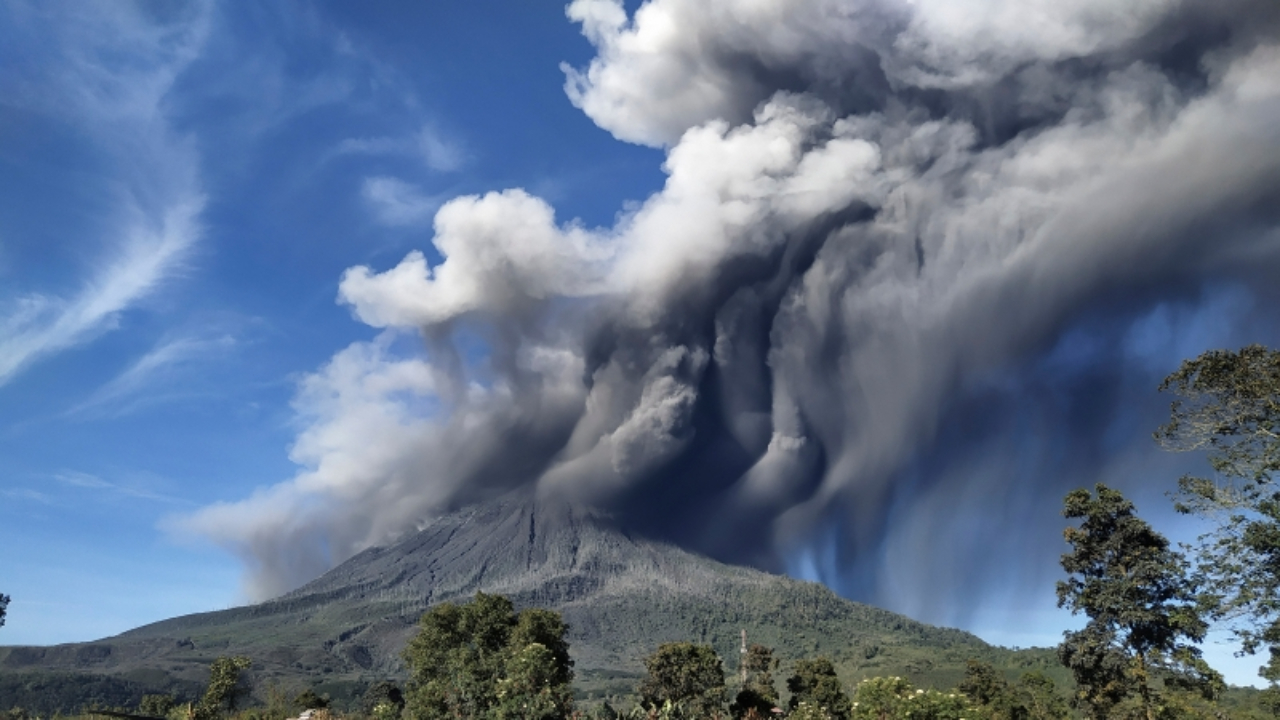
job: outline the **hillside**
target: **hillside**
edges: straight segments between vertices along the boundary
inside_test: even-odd
[[[9,682],[57,673],[109,674],[140,686],[182,688],[206,679],[208,662],[222,654],[250,655],[257,686],[301,687],[321,683],[337,697],[352,695],[370,681],[402,675],[399,654],[423,610],[438,602],[465,600],[479,590],[507,595],[520,607],[539,606],[558,609],[568,620],[579,693],[585,697],[630,693],[642,669],[640,659],[663,641],[689,639],[713,644],[733,671],[742,628],[750,640],[770,646],[785,660],[820,655],[832,657],[848,681],[866,675],[903,674],[922,684],[951,685],[959,678],[966,657],[983,657],[1002,667],[1054,667],[1052,658],[1042,651],[1016,653],[991,647],[969,633],[922,624],[893,613],[842,599],[823,586],[721,563],[633,535],[594,511],[562,504],[510,497],[442,517],[397,545],[367,550],[292,593],[257,605],[168,619],[96,642],[51,647],[0,647],[0,669]]]

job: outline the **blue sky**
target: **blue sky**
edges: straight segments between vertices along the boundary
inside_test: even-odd
[[[93,639],[167,616],[242,603],[237,559],[195,541],[185,543],[158,528],[163,518],[219,500],[233,500],[295,473],[287,453],[298,429],[291,403],[299,380],[348,343],[375,334],[335,301],[341,272],[353,264],[389,265],[426,241],[435,207],[455,195],[513,186],[535,189],[571,216],[606,224],[625,200],[644,197],[661,181],[659,152],[617,142],[564,100],[561,62],[583,63],[592,51],[558,3],[446,5],[283,4],[264,7],[193,4],[178,12],[159,4],[7,4],[0,27],[0,178],[0,479],[0,574],[12,602],[5,643],[47,643]]]
[[[691,517],[709,496],[725,514],[671,539],[713,552],[742,536],[728,515],[769,518],[773,552],[796,574],[937,622],[956,622],[1004,645],[1051,644],[1072,620],[1053,608],[1051,570],[1014,574],[1061,551],[1055,505],[1063,489],[1101,476],[1129,485],[1175,537],[1190,538],[1139,472],[1175,476],[1183,466],[1155,456],[1147,438],[1165,402],[1150,390],[1181,359],[1215,346],[1280,340],[1266,272],[1277,266],[1274,222],[1253,212],[1277,165],[1264,111],[1278,91],[1264,80],[1280,60],[1268,47],[1226,47],[1198,85],[1125,44],[1177,13],[1177,3],[1150,0],[1097,25],[1098,0],[1030,4],[1034,22],[1011,22],[1000,0],[888,4],[807,0],[791,12],[779,4],[652,2],[540,2],[480,1],[464,3],[0,3],[0,590],[13,596],[4,644],[43,644],[94,639],[177,614],[227,607],[275,593],[477,491],[532,481],[483,475],[486,446],[528,454],[538,488],[569,488],[596,502],[644,506],[659,466],[675,492],[714,457],[742,465],[710,495],[691,491]],[[944,531],[1036,550],[988,575],[983,594],[933,545]],[[760,258],[781,268],[773,333],[736,342],[731,326],[769,295],[768,282],[723,291]],[[874,229],[836,231],[809,250],[802,240],[832,216],[872,207]],[[920,597],[941,570],[969,610],[939,613]],[[684,319],[715,303],[713,338],[677,337]],[[1095,54],[1115,64],[1089,78],[1054,63]],[[516,431],[529,406],[548,419],[550,438]],[[691,408],[710,393],[729,419],[711,425]],[[1197,142],[1215,158],[1175,185]],[[890,569],[914,552],[940,557],[898,577]],[[618,356],[585,383],[588,349]],[[990,89],[1002,78],[1026,96],[1007,100]],[[1027,472],[1047,474],[1042,491],[1018,483]],[[1243,660],[1229,677],[1247,682],[1257,661]],[[980,509],[998,496],[996,523]]]

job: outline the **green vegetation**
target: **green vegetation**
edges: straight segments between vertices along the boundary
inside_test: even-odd
[[[1198,603],[1195,584],[1186,578],[1187,563],[1162,536],[1134,514],[1134,505],[1118,492],[1099,483],[1094,494],[1082,488],[1067,495],[1063,515],[1081,521],[1080,527],[1067,527],[1064,536],[1072,550],[1061,558],[1069,579],[1057,583],[1059,605],[1090,617],[1084,629],[1066,633],[1058,652],[1064,664],[1072,670],[1077,686],[1076,703],[1091,718],[1142,718],[1154,720],[1170,702],[1155,683],[1159,679],[1167,686],[1198,690],[1211,699],[1223,688],[1222,678],[1205,664],[1193,643],[1202,641],[1208,627]]]
[[[1215,475],[1211,478],[1186,476],[1179,481],[1176,509],[1198,515],[1216,524],[1215,530],[1199,540],[1199,569],[1207,585],[1215,619],[1231,621],[1245,653],[1253,654],[1265,647],[1270,658],[1261,675],[1274,684],[1280,680],[1280,488],[1275,485],[1280,468],[1280,352],[1252,344],[1237,352],[1212,351],[1185,362],[1161,384],[1160,390],[1174,393],[1170,422],[1158,430],[1155,438],[1167,448],[1180,451],[1204,450]]]
[[[0,626],[4,626],[7,613],[7,608],[10,602],[11,598],[7,595],[0,593]]]
[[[761,718],[770,716],[773,708],[781,704],[772,673],[778,666],[778,661],[773,655],[772,649],[758,644],[752,644],[742,656],[740,674],[743,680],[742,685],[730,707],[730,713],[736,718],[743,718],[748,716]]]
[[[0,720],[23,720],[98,707],[175,720],[283,720],[305,706],[320,720],[422,720],[447,717],[492,720],[680,720],[784,716],[792,720],[1060,720],[1070,718],[1154,720],[1280,718],[1280,489],[1280,354],[1253,345],[1236,353],[1216,351],[1187,362],[1160,386],[1180,397],[1156,439],[1173,450],[1207,450],[1214,478],[1182,477],[1174,507],[1218,522],[1198,544],[1195,567],[1137,514],[1131,501],[1104,485],[1073,491],[1064,500],[1069,551],[1061,560],[1068,577],[1057,585],[1060,604],[1089,618],[1056,649],[994,649],[968,633],[930,626],[840,598],[822,586],[718,564],[659,543],[632,539],[601,520],[559,507],[569,522],[535,522],[536,506],[500,504],[442,520],[401,546],[367,552],[301,591],[264,605],[167,621],[108,641],[53,648],[0,648]],[[1195,649],[1213,620],[1230,623],[1246,653],[1268,650],[1271,689],[1227,688]],[[473,592],[484,573],[486,583],[512,589],[510,597]],[[740,673],[727,681],[721,657],[740,654]],[[744,627],[757,642],[739,654],[736,641]],[[100,672],[31,672],[40,667],[83,668]],[[779,693],[774,674],[786,672],[785,693]],[[427,578],[419,588],[402,578]],[[209,682],[194,683],[195,667]],[[0,621],[9,598],[0,595]]]
[[[721,660],[711,646],[686,642],[661,644],[652,654],[645,658],[646,675],[638,689],[642,706],[653,713],[668,705],[680,707],[687,717],[708,717],[721,711],[726,697],[725,677]]]
[[[543,720],[566,718],[572,710],[572,663],[564,637],[567,628],[557,613],[540,609],[525,610],[517,614],[508,598],[478,592],[472,602],[461,605],[446,602],[423,615],[418,635],[412,639],[404,653],[411,672],[404,713],[411,720],[431,720],[450,717]]]

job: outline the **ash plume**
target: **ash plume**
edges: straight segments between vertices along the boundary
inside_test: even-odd
[[[983,602],[996,586],[1014,591],[1059,552],[1057,509],[1066,489],[1100,480],[1127,486],[1175,477],[1148,440],[1163,407],[1153,387],[1182,357],[1243,340],[1276,343],[1280,245],[1280,7],[1270,0],[1019,0],[798,0],[744,3],[701,0],[648,0],[630,17],[617,0],[575,0],[567,10],[599,52],[585,68],[566,68],[568,99],[619,140],[665,148],[666,186],[605,229],[557,219],[551,206],[519,188],[451,200],[435,217],[436,265],[416,251],[390,270],[353,267],[342,278],[339,300],[382,335],[347,348],[303,384],[296,403],[306,426],[292,452],[300,474],[241,502],[212,506],[180,522],[240,553],[250,568],[250,592],[258,599],[288,590],[363,548],[392,541],[446,510],[521,488],[606,508],[637,530],[725,560],[818,577],[847,595],[938,621]],[[406,336],[421,336],[426,352],[405,352]]]

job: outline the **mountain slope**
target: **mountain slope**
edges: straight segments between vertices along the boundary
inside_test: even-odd
[[[559,609],[571,626],[570,640],[580,691],[590,694],[629,692],[642,669],[640,659],[663,641],[690,640],[713,643],[732,673],[741,629],[747,630],[749,640],[776,648],[781,658],[830,655],[846,675],[906,674],[921,682],[955,682],[967,657],[985,657],[1008,666],[1011,652],[994,649],[968,633],[929,626],[889,612],[841,599],[823,586],[720,563],[664,544],[632,536],[606,517],[584,508],[514,496],[442,517],[396,545],[367,550],[292,593],[258,605],[173,618],[97,642],[39,648],[0,648],[0,668],[7,672],[56,670],[118,674],[163,671],[169,678],[191,681],[206,678],[208,661],[219,655],[242,654],[253,658],[256,678],[287,685],[313,684],[318,680],[364,682],[402,674],[399,654],[422,612],[437,602],[466,600],[479,590],[507,595],[520,607],[538,606]]]

